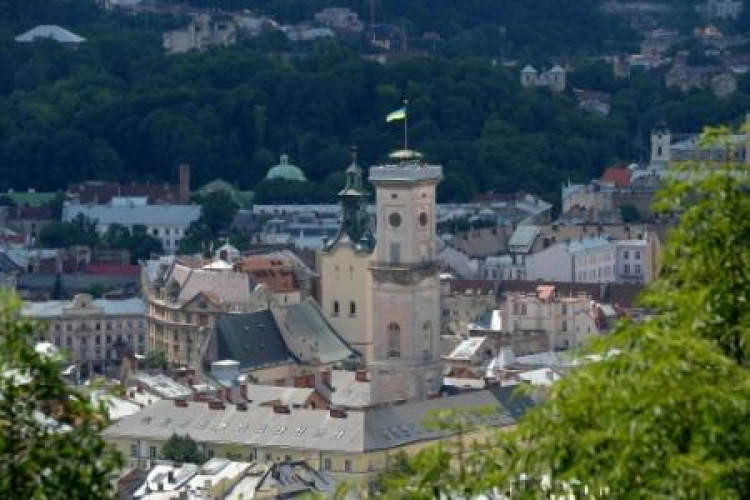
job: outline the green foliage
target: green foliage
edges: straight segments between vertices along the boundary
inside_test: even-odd
[[[38,242],[39,246],[47,248],[66,248],[78,245],[91,247],[95,247],[99,245],[100,239],[96,229],[96,222],[88,218],[82,214],[80,214],[69,222],[53,222],[43,227],[40,232]]]
[[[18,318],[20,302],[5,295],[0,300],[0,427],[0,498],[57,499],[106,499],[112,497],[111,475],[122,464],[119,455],[107,446],[99,434],[106,422],[104,412],[91,408],[85,396],[69,388],[61,379],[57,361],[37,353],[31,341],[32,335],[45,327]]]
[[[455,476],[456,466],[435,450],[423,453],[409,463],[408,477],[401,476],[398,489],[390,489],[387,496],[398,498],[427,498],[443,493],[447,498],[458,492],[465,497],[487,492],[492,488],[511,489],[517,499],[570,494],[577,489],[581,498],[748,498],[750,494],[750,433],[746,432],[750,411],[750,310],[747,306],[750,292],[750,209],[748,170],[743,164],[712,169],[685,166],[660,196],[659,209],[680,214],[680,225],[671,233],[660,277],[641,300],[656,313],[642,323],[624,322],[614,332],[591,345],[588,350],[604,359],[578,368],[552,387],[548,400],[527,415],[514,431],[498,436],[494,442],[465,458],[466,478],[437,483],[438,490],[426,491],[422,480],[441,464]],[[731,148],[726,128],[708,132],[705,139]],[[521,484],[519,477],[532,478]]]
[[[202,196],[195,196],[194,201],[201,205],[201,214],[199,219],[200,223],[205,224],[209,230],[214,235],[218,235],[227,230],[231,225],[239,207],[229,194],[221,191],[215,191]]]
[[[6,195],[0,195],[0,207],[16,207],[16,202],[10,196]]]
[[[129,228],[119,224],[113,224],[108,227],[102,238],[104,247],[114,249],[128,249],[130,253],[131,264],[136,264],[142,260],[148,259],[153,254],[159,254],[163,253],[163,246],[161,240],[148,233],[146,225],[134,225],[131,232]]]
[[[631,205],[621,205],[620,210],[621,218],[624,223],[628,223],[639,222],[641,219],[641,214],[635,206]]]
[[[228,235],[235,216],[239,208],[237,204],[228,193],[221,191],[215,191],[201,196],[195,196],[193,200],[201,204],[201,215],[197,220],[191,223],[180,242],[179,251],[186,254],[208,254],[217,246],[220,237]]]
[[[670,95],[649,79],[614,84],[602,74],[587,78],[585,83],[611,85],[616,98],[611,116],[605,120],[579,109],[573,97],[520,89],[517,70],[491,65],[487,59],[474,58],[476,47],[487,47],[494,58],[499,50],[542,65],[551,62],[541,55],[573,46],[582,53],[594,51],[610,36],[622,36],[587,0],[559,5],[558,1],[529,2],[460,2],[386,2],[378,7],[385,21],[407,19],[415,34],[436,29],[446,40],[434,57],[416,57],[386,66],[364,60],[350,46],[335,41],[282,47],[285,56],[269,50],[265,39],[245,41],[225,50],[168,57],[161,53],[160,36],[169,18],[103,15],[80,26],[88,41],[72,52],[53,44],[0,44],[0,164],[5,166],[0,188],[26,189],[31,178],[39,189],[57,189],[84,178],[173,181],[178,163],[190,162],[196,185],[221,177],[245,190],[259,184],[259,202],[331,202],[342,185],[335,175],[347,166],[349,146],[357,144],[363,165],[381,161],[401,143],[401,128],[384,122],[385,114],[399,104],[406,92],[410,99],[410,140],[430,159],[444,164],[447,180],[440,187],[441,200],[467,200],[477,192],[525,190],[557,200],[559,185],[569,177],[577,181],[599,175],[602,166],[619,159],[639,157],[645,142],[641,134],[663,117],[674,129],[693,130],[707,123],[741,116],[746,106],[719,101],[708,93]],[[281,152],[288,152],[304,170],[310,182],[299,186],[267,184],[262,178]],[[320,2],[245,2],[261,11],[299,15],[321,6]],[[700,99],[692,114],[683,113],[675,105]],[[360,1],[353,8],[368,11]]]
[[[156,351],[152,350],[147,353],[144,362],[146,368],[151,369],[164,369],[168,368],[168,359],[165,352],[158,350]]]
[[[189,435],[181,436],[174,434],[163,444],[161,458],[181,463],[190,463],[201,464],[206,461],[206,457],[200,450],[197,444]]]

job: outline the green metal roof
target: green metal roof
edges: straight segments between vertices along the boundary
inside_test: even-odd
[[[266,180],[279,179],[293,181],[298,181],[302,182],[307,180],[302,170],[298,167],[289,163],[289,159],[287,155],[281,155],[279,164],[271,168],[266,175]]]

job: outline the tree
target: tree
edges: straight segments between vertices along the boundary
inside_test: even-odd
[[[5,294],[0,299],[0,418],[0,498],[80,498],[103,499],[112,497],[111,475],[122,464],[119,455],[103,441],[99,433],[107,422],[104,412],[91,407],[86,396],[67,386],[60,377],[60,368],[56,359],[37,353],[31,340],[34,334],[47,328],[42,325],[19,318],[20,301]]]
[[[17,205],[14,199],[8,195],[4,194],[5,195],[0,195],[0,207],[8,207],[12,208],[17,206]]]
[[[621,218],[624,223],[628,223],[639,222],[641,219],[641,215],[637,208],[632,205],[627,204],[621,206],[620,209]]]
[[[519,497],[538,498],[545,489],[548,496],[586,489],[589,496],[615,498],[750,498],[750,433],[746,432],[750,414],[750,296],[750,184],[746,166],[729,164],[715,169],[688,167],[660,194],[659,210],[680,213],[680,223],[670,236],[661,273],[641,301],[656,314],[644,322],[623,321],[612,334],[590,345],[589,351],[602,356],[602,361],[581,366],[552,387],[548,400],[527,415],[514,431],[501,436],[468,458],[468,477],[439,485],[439,493],[468,497],[498,487],[504,490],[513,486]],[[399,489],[390,490],[392,496],[426,498],[437,493],[422,481],[435,462],[429,460],[396,482]],[[726,128],[706,134],[705,141],[721,144],[730,153],[732,145]],[[530,478],[524,491],[519,491],[521,477]]]
[[[149,351],[146,355],[144,363],[147,369],[160,369],[165,370],[168,366],[168,359],[165,352],[160,350],[155,351]]]
[[[213,191],[205,195],[195,197],[195,199],[201,206],[201,214],[199,219],[201,223],[205,224],[215,237],[230,227],[239,208],[237,204],[228,193],[221,191]]]
[[[69,222],[53,222],[43,227],[39,235],[39,245],[48,248],[66,248],[77,245],[87,246],[92,248],[98,246],[99,242],[99,236],[96,230],[96,222],[88,218],[83,214],[79,214],[74,219]]]
[[[181,436],[174,434],[163,444],[161,455],[163,459],[170,460],[181,463],[190,463],[201,464],[206,461],[205,456],[196,443],[189,435]]]
[[[129,239],[127,241],[127,248],[129,249],[131,257],[131,263],[136,264],[142,260],[150,258],[152,254],[162,254],[164,251],[162,241],[149,233],[146,226],[138,224],[133,226]]]

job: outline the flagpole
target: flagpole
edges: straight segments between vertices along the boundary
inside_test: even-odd
[[[404,122],[404,150],[408,152],[408,99],[404,99],[404,109],[405,113]]]

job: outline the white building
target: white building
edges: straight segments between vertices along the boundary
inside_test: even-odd
[[[622,283],[643,283],[647,282],[647,260],[648,244],[647,240],[622,240],[616,242],[617,260],[617,274],[616,281]]]
[[[646,283],[652,281],[654,272],[650,269],[653,259],[649,259],[649,252],[654,250],[647,239],[614,240],[603,236],[573,241],[568,243],[560,243],[526,257],[525,277],[529,280],[540,280],[560,282],[595,283]]]
[[[146,198],[113,198],[110,204],[102,205],[66,203],[63,208],[63,221],[69,222],[80,214],[96,222],[96,229],[101,234],[105,234],[110,225],[119,224],[132,229],[136,225],[146,226],[148,234],[160,239],[167,254],[174,254],[189,225],[200,217],[201,209],[199,205],[146,205]]]
[[[503,327],[506,332],[514,336],[523,335],[543,334],[548,340],[550,347],[554,349],[566,349],[580,346],[587,339],[601,332],[601,325],[597,323],[597,312],[596,305],[589,296],[582,294],[575,296],[564,296],[553,286],[538,286],[536,293],[517,292],[506,294],[506,300],[502,307],[503,315]]]
[[[568,247],[573,263],[573,270],[574,282],[587,283],[602,283],[615,282],[617,278],[617,267],[616,262],[617,256],[616,243],[606,237],[597,237],[571,242]]]
[[[206,14],[200,14],[194,18],[190,24],[183,30],[175,30],[163,34],[163,48],[170,54],[174,54],[195,51],[203,51],[211,47],[227,47],[236,44],[236,27],[233,21],[225,20],[217,20]]]
[[[330,7],[321,10],[320,12],[316,13],[314,17],[315,21],[326,27],[336,30],[358,33],[363,31],[364,27],[356,12],[348,8],[338,7]]]
[[[86,294],[75,295],[72,301],[25,302],[21,312],[23,317],[44,322],[44,328],[34,333],[40,339],[51,343],[58,348],[67,350],[76,362],[89,364],[91,368],[103,373],[108,363],[119,362],[121,351],[130,350],[142,354],[146,351],[146,309],[143,299],[127,299],[123,300],[95,299]]]
[[[561,92],[565,90],[566,84],[566,71],[560,66],[556,64],[548,70],[540,72],[532,66],[528,65],[521,70],[520,77],[521,84],[524,88],[541,87],[547,87],[556,92]]]
[[[697,10],[710,17],[721,19],[737,19],[743,10],[743,2],[736,0],[709,0],[704,4],[696,7]]]

